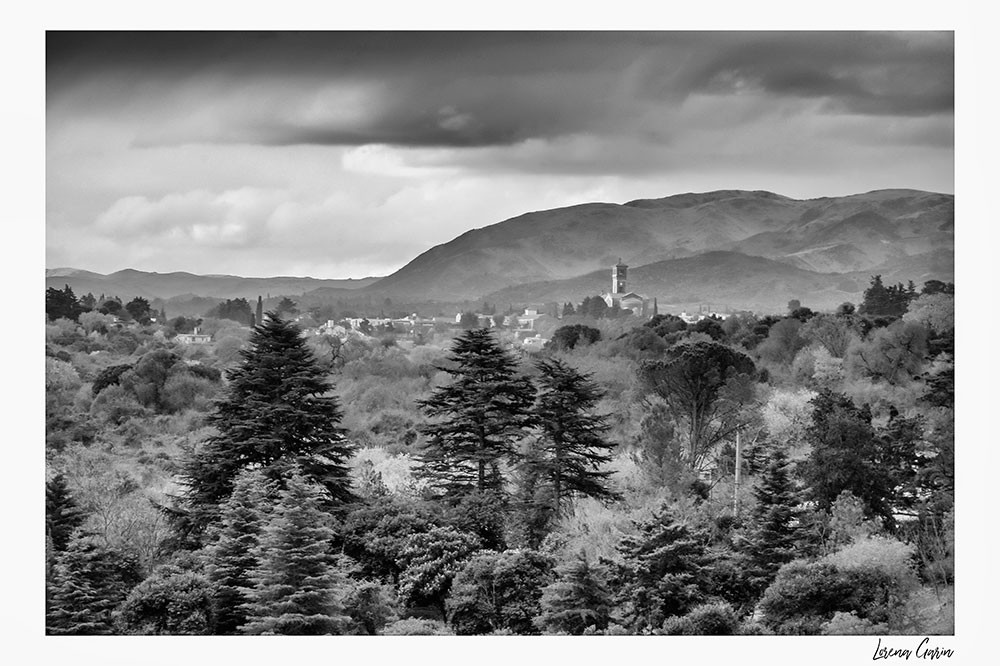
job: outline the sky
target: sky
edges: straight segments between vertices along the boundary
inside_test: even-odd
[[[48,32],[46,36],[46,268],[73,267],[105,273],[128,268],[160,272],[339,278],[389,274],[434,245],[525,212],[595,201],[615,202],[721,189],[762,189],[797,198],[837,196],[895,187],[954,193],[954,40],[952,32],[318,32],[296,33]]]

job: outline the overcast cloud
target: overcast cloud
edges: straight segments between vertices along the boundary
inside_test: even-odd
[[[106,273],[128,267],[154,271],[343,277],[388,274],[428,248],[466,231],[532,210],[600,200],[613,202],[712,189],[765,189],[796,197],[834,196],[893,186],[953,193],[954,45],[951,33],[119,33],[49,33],[47,39],[47,267],[72,266]]]

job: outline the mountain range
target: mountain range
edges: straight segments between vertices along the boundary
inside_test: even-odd
[[[453,240],[432,248],[368,289],[401,297],[434,294],[441,300],[473,300],[510,286],[572,278],[610,267],[619,259],[635,267],[717,251],[737,252],[817,273],[853,273],[892,267],[914,263],[913,280],[923,277],[915,268],[934,259],[934,273],[953,271],[953,264],[942,265],[940,251],[954,252],[954,196],[911,190],[883,190],[845,197],[798,200],[763,191],[721,191],[633,201],[623,204],[593,203],[530,213],[463,234]]]
[[[239,278],[231,276],[195,276],[187,273],[153,274],[126,270],[106,276],[69,269],[46,272],[48,286],[71,285],[77,293],[97,292],[103,279],[129,287],[116,293],[167,297],[183,294],[222,297],[253,297],[265,290],[272,294],[301,295],[311,301],[344,297],[451,302],[486,300],[499,304],[576,301],[610,288],[610,268],[620,259],[630,266],[628,288],[657,299],[664,307],[709,303],[720,308],[781,310],[792,297],[813,308],[828,308],[849,300],[857,303],[872,274],[882,274],[885,282],[913,280],[918,286],[928,279],[954,280],[954,195],[893,188],[849,196],[799,200],[768,192],[728,190],[637,200],[623,204],[591,203],[529,213],[467,232],[446,243],[432,247],[389,276],[350,281],[303,278]]]
[[[156,299],[168,300],[184,297],[196,297],[220,299],[230,299],[239,298],[256,299],[258,295],[296,295],[322,288],[332,288],[350,290],[362,288],[378,280],[374,277],[355,279],[319,279],[307,277],[284,277],[250,278],[228,275],[197,275],[185,272],[158,273],[127,269],[106,275],[72,268],[46,269],[46,287],[62,288],[67,283],[78,297],[87,293],[113,295],[129,299],[138,296],[151,300]]]

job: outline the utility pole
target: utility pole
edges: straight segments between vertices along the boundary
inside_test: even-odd
[[[737,429],[736,434],[735,463],[734,497],[734,517],[738,517],[739,513],[739,495],[741,471],[741,446],[739,429]]]

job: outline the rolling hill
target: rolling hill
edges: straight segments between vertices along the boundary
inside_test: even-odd
[[[398,271],[363,289],[367,292],[389,296],[433,298],[444,301],[474,300],[512,286],[566,279],[609,268],[618,258],[635,267],[723,250],[758,257],[815,273],[859,273],[890,265],[906,273],[907,264],[926,267],[933,264],[936,278],[949,279],[953,266],[954,196],[910,190],[883,190],[844,197],[798,200],[767,192],[730,190],[633,201],[623,204],[593,203],[529,213],[467,233],[423,253]]]

